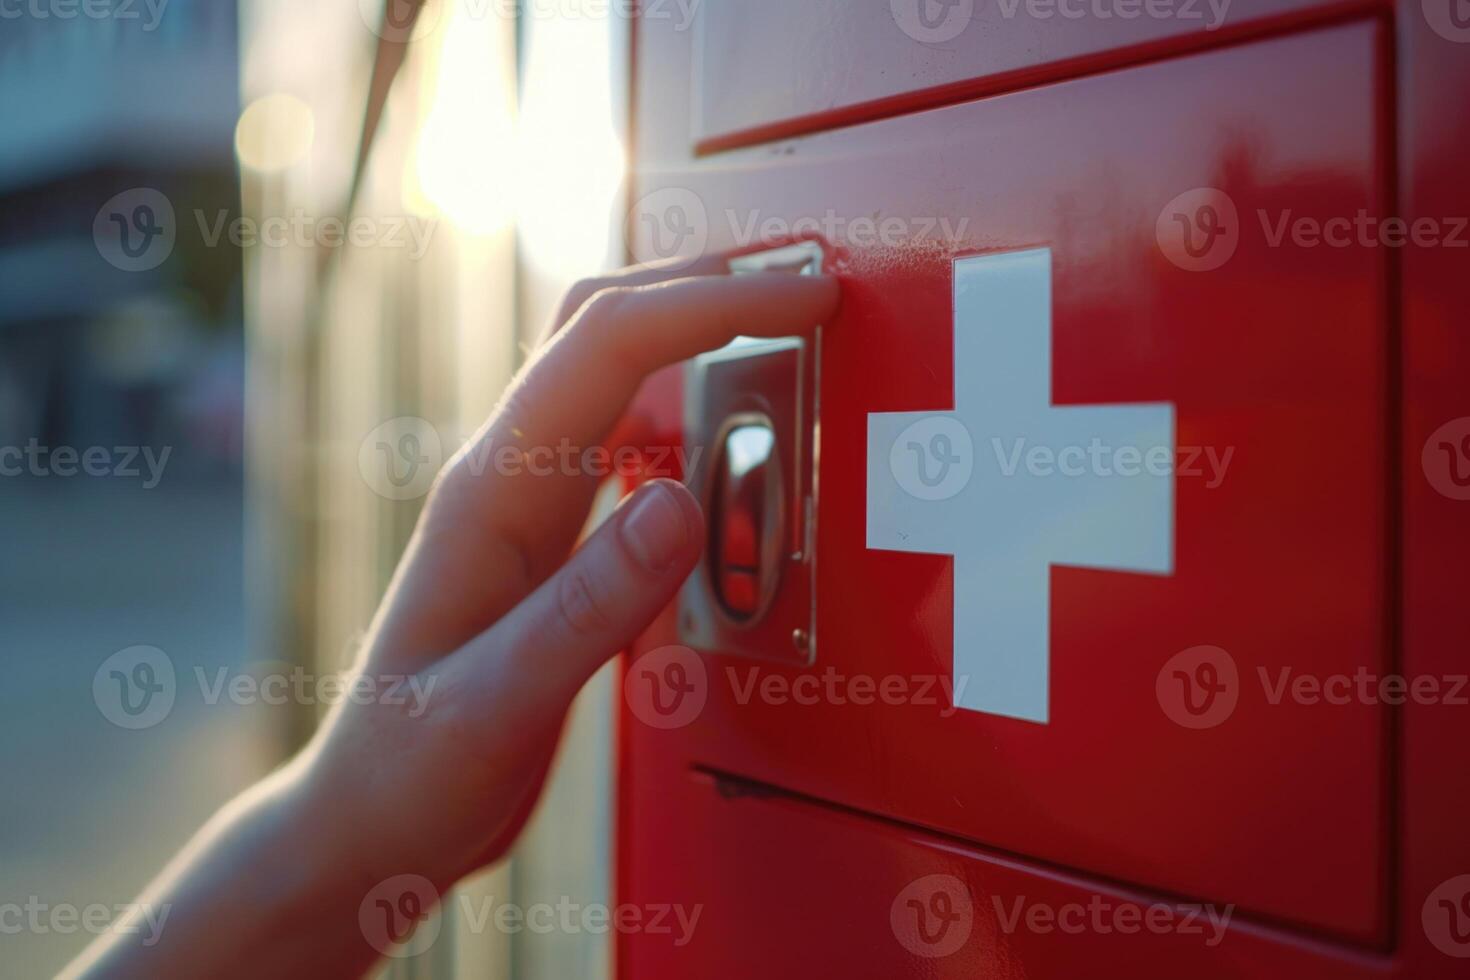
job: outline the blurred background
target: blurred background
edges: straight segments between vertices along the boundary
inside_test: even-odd
[[[478,427],[571,281],[621,263],[628,48],[625,5],[596,0],[386,0],[120,0],[27,0],[0,7],[0,643],[8,679],[0,699],[0,976],[49,976],[95,938],[78,920],[95,905],[109,921],[223,801],[270,770],[302,743],[326,708],[309,683],[347,665],[411,528],[434,468]],[[611,681],[604,675],[583,694],[542,809],[510,861],[463,886],[469,909],[479,901],[607,903]],[[596,977],[608,972],[607,936],[498,931],[447,913],[434,942],[381,968],[391,977]],[[228,685],[273,676],[306,677],[308,694],[273,703]]]

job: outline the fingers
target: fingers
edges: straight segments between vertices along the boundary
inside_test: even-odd
[[[456,693],[449,709],[456,717],[456,728],[477,740],[503,740],[509,732],[539,730],[560,724],[562,715],[581,686],[605,661],[629,645],[671,601],[699,558],[704,538],[702,514],[689,491],[677,482],[659,479],[637,490],[565,565],[490,629],[443,662],[446,687]]]
[[[579,332],[582,336],[578,351],[615,357],[614,366],[638,370],[639,374],[721,346],[740,335],[774,337],[809,333],[817,324],[835,313],[839,297],[838,282],[831,276],[800,276],[785,272],[764,272],[735,276],[704,276],[683,278],[643,286],[610,288],[595,295],[557,342]]]
[[[611,288],[645,286],[680,278],[728,273],[728,263],[722,255],[704,255],[691,264],[687,260],[675,259],[632,267],[606,276],[585,279],[575,284],[563,299],[551,324],[541,334],[536,345],[538,349],[573,318],[595,294]]]
[[[576,452],[601,444],[642,381],[651,371],[724,345],[740,334],[771,337],[807,333],[834,314],[840,290],[834,278],[775,273],[681,279],[657,285],[600,292],[523,372],[492,419],[466,449],[463,459],[485,461],[501,453],[532,454],[568,444]],[[579,473],[503,474],[493,466],[457,466],[447,477],[431,509],[456,527],[454,536],[483,543],[495,539],[517,541],[532,585],[562,562],[580,523],[595,483]]]
[[[599,478],[580,467],[560,464],[602,444],[647,373],[723,344],[738,335],[781,336],[805,333],[834,315],[840,292],[835,278],[771,273],[680,279],[654,285],[599,292],[523,371],[493,416],[445,472],[430,501],[393,586],[375,633],[375,648],[391,651],[408,668],[461,646],[513,607],[564,561],[579,532]],[[551,466],[501,466],[501,461],[553,460]]]
[[[564,436],[582,445],[594,444],[620,414],[641,381],[653,370],[723,346],[739,335],[774,337],[808,333],[819,323],[834,316],[840,291],[835,279],[824,276],[796,276],[785,272],[687,278],[641,287],[619,287],[598,292],[569,325],[539,352],[504,403],[502,437],[509,433],[529,445],[553,444]]]

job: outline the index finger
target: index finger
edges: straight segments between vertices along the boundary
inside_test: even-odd
[[[729,273],[729,266],[725,257],[718,255],[705,255],[690,263],[686,260],[677,259],[639,264],[602,276],[581,280],[568,290],[551,322],[538,336],[534,349],[538,349],[567,324],[595,294],[608,289],[653,285],[676,279]]]
[[[836,279],[829,276],[799,276],[781,271],[733,276],[689,277],[641,287],[612,289],[597,294],[557,336],[533,359],[485,431],[501,444],[554,445],[564,438],[582,446],[598,444],[622,412],[643,379],[657,369],[723,346],[738,336],[777,337],[806,334],[835,314],[841,293]]]

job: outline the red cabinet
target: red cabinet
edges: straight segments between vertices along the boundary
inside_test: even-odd
[[[1134,975],[1254,976],[1452,974],[1456,963],[1428,934],[1461,873],[1436,806],[1463,813],[1465,787],[1442,788],[1449,738],[1470,736],[1468,723],[1411,695],[1421,662],[1446,693],[1455,677],[1439,589],[1459,575],[1447,553],[1424,563],[1400,551],[1405,502],[1421,537],[1468,520],[1424,480],[1420,449],[1436,427],[1452,421],[1468,369],[1448,325],[1466,304],[1442,293],[1452,255],[1392,241],[1393,219],[1421,217],[1402,196],[1395,24],[1370,16],[1163,58],[1129,33],[1088,35],[1087,44],[1140,63],[915,111],[883,94],[929,89],[885,48],[858,48],[871,15],[829,11],[832,30],[810,46],[865,74],[833,102],[820,59],[774,61],[755,39],[816,15],[756,5],[745,19],[713,4],[701,40],[648,21],[638,31],[640,133],[634,255],[753,252],[813,239],[846,288],[840,318],[824,328],[817,364],[813,655],[704,646],[670,614],[633,653],[656,649],[699,685],[699,707],[671,726],[623,715],[619,887],[627,899],[686,892],[709,906],[702,939],[671,953],[638,936],[620,941],[625,976],[870,974],[1067,976],[1120,956]],[[1231,909],[1230,942],[1205,947],[1175,930],[1002,933],[993,896],[1045,894],[1050,914],[1103,893],[1142,903]],[[890,909],[913,881],[935,874],[960,878],[975,934],[942,957],[915,953]],[[721,429],[671,375],[634,414],[686,420],[672,440]],[[1045,33],[1029,64],[1062,64],[1084,35]],[[1405,267],[1435,284],[1413,319],[1398,312]],[[1401,369],[1401,343],[1437,387],[1417,402]],[[1414,117],[1426,155],[1470,146],[1461,132],[1435,144],[1423,108]],[[1404,784],[1402,731],[1426,752],[1415,789]],[[939,889],[914,905],[942,919],[963,897]],[[872,106],[869,116],[800,115],[821,102]],[[694,91],[675,84],[693,56],[706,60]],[[802,117],[799,138],[749,127]],[[1406,824],[1434,830],[1434,846],[1405,845]],[[711,56],[709,26],[727,20],[723,53]],[[985,73],[957,55],[952,75],[974,81]],[[847,855],[852,875],[812,874]],[[1443,576],[1414,596],[1405,576]],[[1439,34],[1416,28],[1414,54]],[[1450,85],[1443,67],[1420,86]]]

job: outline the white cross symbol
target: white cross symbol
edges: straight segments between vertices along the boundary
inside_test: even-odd
[[[1045,248],[964,258],[954,262],[954,412],[869,414],[867,444],[867,547],[871,549],[953,555],[953,667],[957,707],[1042,723],[1049,717],[1049,567],[1062,565],[1158,574],[1172,573],[1173,523],[1174,406],[1170,403],[1076,406],[1051,404],[1051,251]]]

